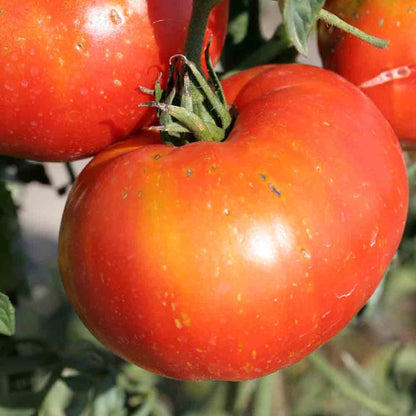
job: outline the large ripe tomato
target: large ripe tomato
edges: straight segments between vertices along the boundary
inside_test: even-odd
[[[179,379],[212,379],[243,380],[262,376],[300,360],[342,329],[367,300],[379,283],[399,244],[406,216],[408,195],[406,172],[397,138],[390,126],[372,102],[355,87],[335,74],[318,68],[298,65],[285,65],[256,69],[230,78],[223,83],[227,96],[234,101],[239,114],[232,131],[225,143],[199,142],[177,148],[162,144],[146,145],[150,138],[142,136],[122,142],[98,155],[81,174],[72,190],[64,213],[60,236],[59,254],[62,279],[70,299],[87,327],[115,353],[151,371]]]
[[[392,125],[399,138],[403,143],[414,147],[416,143],[416,48],[414,42],[416,35],[416,4],[414,0],[328,0],[325,7],[351,24],[371,34],[389,40],[389,47],[382,51],[350,35],[321,23],[319,33],[320,49],[325,67],[335,71],[361,88],[378,106]]]
[[[183,51],[183,46],[192,7],[192,0],[88,0],[51,1],[47,0],[3,0],[0,5],[0,154],[40,160],[63,161],[81,158],[94,154],[149,122],[154,116],[151,110],[137,107],[142,102],[148,101],[149,97],[137,90],[141,85],[152,89],[160,72],[165,69],[170,56]],[[214,60],[218,60],[225,35],[228,13],[228,0],[224,0],[212,13],[207,34],[213,34],[212,52]]]

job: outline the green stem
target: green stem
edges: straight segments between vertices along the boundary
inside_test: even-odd
[[[232,409],[232,414],[236,416],[240,416],[246,412],[248,408],[253,395],[257,388],[259,384],[260,380],[256,379],[238,383],[236,397],[234,405]]]
[[[398,414],[397,411],[382,403],[370,397],[361,391],[338,370],[331,365],[322,355],[316,352],[308,357],[309,360],[326,378],[337,390],[347,398],[355,402],[368,409],[376,415],[381,416],[394,416]]]
[[[340,29],[357,37],[362,40],[375,46],[381,49],[385,49],[388,45],[388,41],[372,36],[349,24],[344,21],[332,13],[324,9],[322,9],[319,14],[319,18],[332,25]]]
[[[212,10],[221,0],[194,0],[190,25],[185,46],[185,54],[188,59],[196,63],[199,68],[201,68],[201,57],[203,48],[205,32],[207,27],[210,13]]]
[[[276,390],[277,373],[274,373],[261,379],[260,379],[257,393],[254,402],[253,410],[253,414],[257,416],[272,416],[273,403]]]

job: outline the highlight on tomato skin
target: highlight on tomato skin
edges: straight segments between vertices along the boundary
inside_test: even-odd
[[[177,148],[158,143],[158,137],[136,137],[117,144],[97,156],[80,175],[69,196],[61,225],[59,245],[59,263],[64,287],[79,316],[94,335],[116,354],[146,369],[165,376],[185,380],[246,380],[263,376],[299,361],[340,331],[362,307],[376,288],[394,255],[401,238],[407,213],[408,193],[406,171],[397,137],[375,105],[353,85],[329,71],[302,65],[281,65],[262,68],[227,79],[223,84],[226,96],[233,99],[238,115],[233,130],[225,142],[197,142]]]
[[[139,128],[151,124],[155,119],[155,111],[137,106],[150,98],[138,90],[139,86],[153,88],[159,73],[166,69],[170,58],[173,54],[182,53],[192,6],[192,0],[182,0],[178,2],[163,0],[144,1],[140,0],[70,0],[63,3],[44,0],[30,0],[24,1],[6,0],[1,3],[0,23],[0,76],[2,87],[0,97],[0,154],[44,161],[66,161],[84,158],[93,155],[109,145],[131,134]],[[206,41],[213,35],[211,51],[215,63],[220,57],[227,28],[229,0],[223,0],[212,12],[207,30]]]
[[[359,2],[352,0],[328,0],[325,4],[325,8],[334,13],[349,23],[368,33],[388,40],[389,44],[386,49],[381,50],[359,40],[353,36],[342,32],[323,23],[319,24],[319,48],[325,67],[338,73],[355,84],[374,101],[391,124],[402,143],[407,147],[414,148],[416,144],[416,49],[413,41],[416,35],[416,9],[414,1],[410,0],[393,1],[387,0],[366,0]]]

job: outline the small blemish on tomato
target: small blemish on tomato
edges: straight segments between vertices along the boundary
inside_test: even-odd
[[[225,210],[223,211],[226,216],[229,216],[230,215],[230,211],[226,208],[227,209],[223,209]]]
[[[382,27],[384,24],[384,19],[380,18],[382,19],[379,19],[378,24],[379,27]]]
[[[187,172],[187,177],[192,177],[193,175],[193,170],[192,169],[188,169]]]
[[[269,183],[268,186],[271,191],[276,195],[280,197],[281,196],[281,192],[277,190],[273,184],[271,183]]]
[[[175,325],[178,329],[182,329],[182,324],[180,320],[179,319],[175,319],[175,321],[174,319]]]
[[[304,248],[302,248],[301,251],[302,256],[307,259],[310,259],[311,258],[311,254]]]
[[[265,174],[261,173],[259,175],[262,180],[265,181],[267,180],[267,178]]]
[[[120,15],[116,9],[112,9],[110,12],[110,19],[114,25],[120,25],[122,22],[123,24],[123,19]]]
[[[189,327],[191,324],[191,320],[190,318],[186,313],[182,312],[181,315],[183,325],[186,325],[184,326]]]
[[[154,161],[155,160],[157,160],[161,159],[161,155],[159,154],[157,154],[153,156]]]

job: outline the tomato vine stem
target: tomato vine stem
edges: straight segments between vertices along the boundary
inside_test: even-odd
[[[338,370],[334,367],[325,359],[323,355],[318,352],[313,353],[308,358],[315,368],[319,370],[326,378],[341,394],[368,409],[376,415],[381,416],[394,416],[398,414],[398,412],[385,404],[378,401],[370,397],[361,391],[353,384]]]
[[[215,6],[220,3],[221,0],[194,0],[193,5],[192,14],[185,46],[185,54],[189,60],[195,62],[198,68],[202,69],[201,60],[201,55],[203,50],[204,38],[210,13]]]
[[[347,23],[338,17],[334,14],[324,9],[322,9],[319,14],[319,18],[327,23],[332,25],[342,30],[355,36],[360,39],[377,47],[381,49],[385,49],[388,45],[388,41],[376,37],[368,34],[353,26]]]
[[[221,84],[214,70],[209,54],[210,43],[204,52],[209,76],[208,80],[198,68],[196,64],[182,55],[171,56],[167,86],[165,90],[161,89],[160,76],[154,90],[149,90],[145,88],[140,88],[143,92],[154,96],[154,101],[141,104],[142,107],[157,107],[160,125],[148,129],[161,132],[163,138],[166,143],[180,146],[195,141],[220,141],[224,140],[233,120],[228,108]]]

